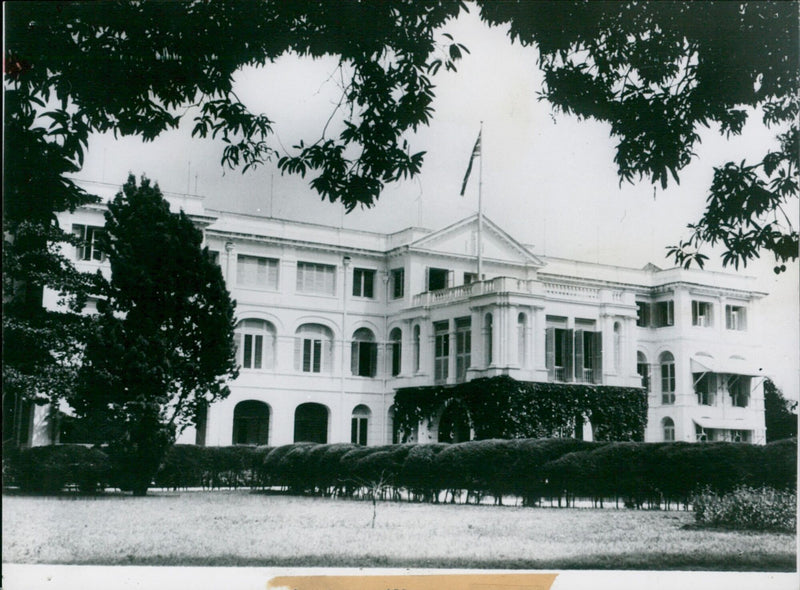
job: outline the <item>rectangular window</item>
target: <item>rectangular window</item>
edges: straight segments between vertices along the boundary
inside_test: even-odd
[[[367,436],[368,418],[364,417],[351,417],[351,443],[366,446],[367,442]]]
[[[369,269],[355,268],[353,272],[353,289],[352,293],[354,297],[374,298],[374,283],[375,271]]]
[[[742,306],[726,305],[726,329],[731,330],[742,331],[746,330],[746,308]]]
[[[263,350],[263,335],[244,334],[243,367],[258,369],[262,368]]]
[[[716,381],[714,373],[704,373],[699,375],[695,373],[694,380],[694,388],[697,396],[698,404],[702,405],[711,406],[715,405]]]
[[[83,242],[76,247],[76,259],[87,261],[92,260],[97,261],[101,261],[105,260],[105,255],[99,247],[99,237],[105,233],[103,228],[78,224],[72,225],[72,233]]]
[[[335,295],[335,266],[305,262],[297,262],[297,272],[296,291],[304,293],[310,293],[330,295]]]
[[[555,327],[548,327],[546,333],[546,364],[548,371],[548,377],[550,381],[563,382],[573,381],[574,339],[574,331]]]
[[[442,322],[438,322],[434,324],[435,343],[434,350],[434,379],[436,383],[442,383],[446,381],[448,377],[449,367],[449,326],[447,321]]]
[[[574,331],[574,353],[575,381],[587,383],[599,383],[601,375],[601,332],[597,332],[578,329]]]
[[[712,313],[713,311],[713,307],[711,303],[707,302],[692,300],[692,325],[700,327],[710,327],[713,323]]]
[[[208,250],[208,257],[212,264],[219,266],[220,253],[217,251],[212,250]]]
[[[469,285],[479,280],[477,273],[471,272],[464,272],[463,277],[463,285]]]
[[[303,341],[303,353],[302,368],[303,372],[321,373],[322,340],[306,338]]]
[[[429,267],[427,275],[427,290],[432,291],[444,289],[448,287],[448,281],[449,271],[446,269],[435,268]]]
[[[274,259],[247,255],[237,255],[237,286],[277,290],[278,286],[278,260]]]
[[[637,320],[636,325],[639,327],[650,327],[651,323],[652,307],[651,303],[646,302],[638,301],[636,302],[637,310]]]
[[[392,269],[390,273],[392,298],[396,299],[404,297],[404,284],[405,280],[404,275],[404,268],[398,268],[396,269]]]
[[[455,320],[456,322],[456,380],[462,383],[466,378],[466,373],[471,363],[471,318],[459,318]]]
[[[728,380],[728,390],[731,398],[731,402],[734,407],[740,407],[745,408],[749,406],[750,388],[750,377],[739,375],[731,375]]]
[[[655,327],[666,327],[674,325],[674,303],[671,299],[667,301],[663,301],[655,303],[655,309],[656,313],[655,322]]]
[[[670,405],[675,403],[675,391],[676,387],[675,370],[675,364],[671,361],[661,362],[661,380],[662,404]]]

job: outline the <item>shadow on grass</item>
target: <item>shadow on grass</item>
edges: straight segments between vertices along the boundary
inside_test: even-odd
[[[775,572],[796,572],[796,556],[792,553],[777,555],[724,555],[696,552],[691,554],[646,554],[638,553],[602,554],[556,559],[492,559],[478,560],[443,557],[439,558],[405,558],[381,556],[349,556],[329,555],[297,556],[278,558],[246,558],[230,555],[213,556],[206,558],[161,555],[141,557],[129,555],[121,559],[105,561],[88,561],[70,562],[70,565],[190,566],[231,567],[354,567],[463,569],[623,570],[643,570],[647,571],[666,570],[708,571]]]

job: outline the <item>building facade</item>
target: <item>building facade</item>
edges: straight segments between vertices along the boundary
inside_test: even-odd
[[[195,218],[236,302],[239,377],[230,384],[231,396],[213,405],[178,441],[208,445],[253,444],[279,445],[299,441],[383,444],[398,440],[392,417],[393,396],[396,389],[438,384],[451,385],[481,377],[507,375],[521,381],[580,383],[646,388],[648,395],[647,441],[687,441],[722,440],[765,443],[763,379],[767,373],[760,362],[757,301],[764,296],[751,279],[740,275],[683,269],[625,268],[540,256],[489,220],[472,217],[436,231],[411,227],[391,235],[203,209],[201,201],[189,197],[171,202]],[[75,249],[76,264],[83,269],[108,268],[102,253],[92,248],[94,232],[103,230],[102,206],[90,206],[62,216],[60,222],[86,238],[86,246]],[[436,420],[421,425],[413,439],[421,442],[438,440]],[[31,443],[46,440],[42,409],[32,418]],[[476,253],[480,241],[483,276],[477,276]],[[584,425],[585,436],[591,436],[591,425]]]

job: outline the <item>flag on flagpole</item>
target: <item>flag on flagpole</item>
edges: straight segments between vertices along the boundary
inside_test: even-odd
[[[472,169],[473,163],[475,158],[481,156],[481,133],[479,130],[479,134],[476,141],[472,151],[464,179],[463,180],[462,186],[460,194],[462,197],[464,195],[468,180]]]

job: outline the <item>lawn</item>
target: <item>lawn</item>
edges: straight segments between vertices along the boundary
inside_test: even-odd
[[[379,503],[374,529],[370,502],[259,494],[243,491],[217,492],[152,493],[144,498],[108,495],[92,498],[3,495],[3,562],[114,565],[300,566],[573,569],[657,569],[767,571],[795,571],[795,535],[701,530],[692,528],[692,512],[576,508],[572,509],[390,503]]]

